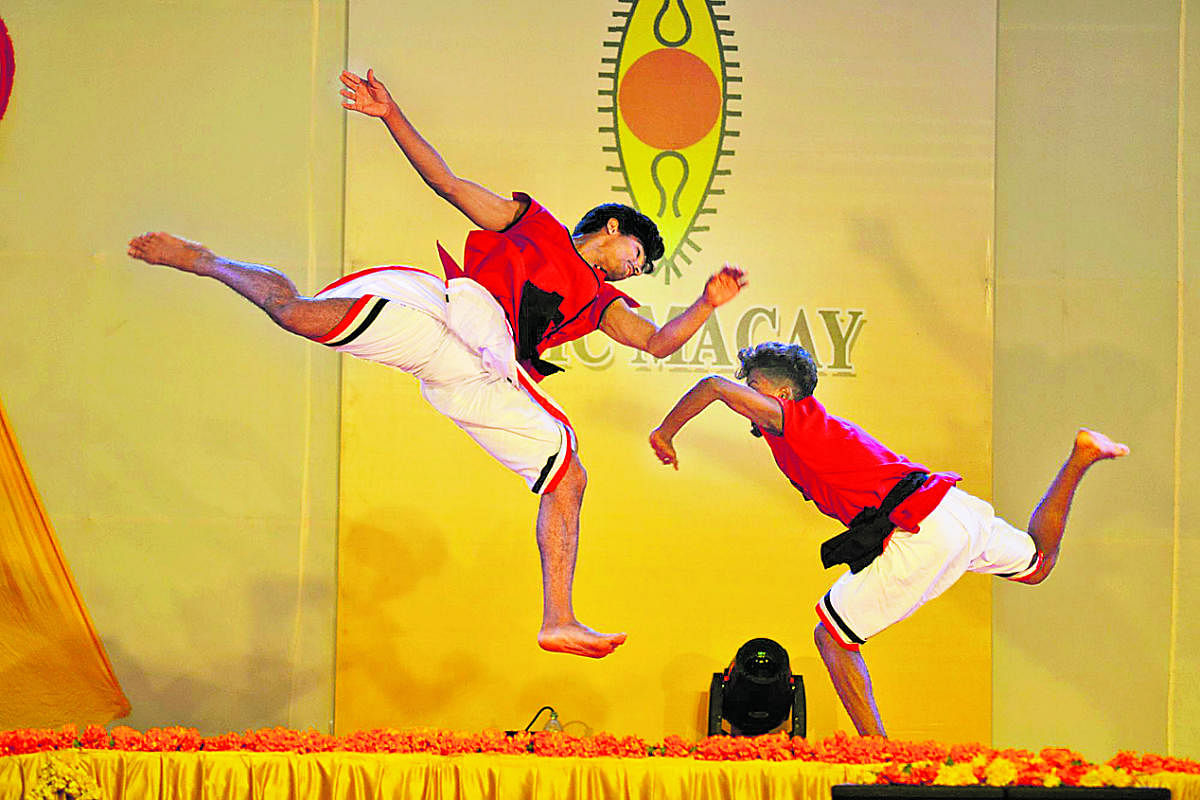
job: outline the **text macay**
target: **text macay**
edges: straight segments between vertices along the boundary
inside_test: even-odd
[[[618,355],[627,363],[640,370],[663,369],[690,371],[731,371],[737,367],[737,351],[749,345],[771,340],[800,344],[815,357],[822,375],[853,375],[852,350],[866,321],[866,311],[861,309],[818,309],[810,313],[801,307],[792,315],[781,313],[778,307],[755,306],[745,310],[731,329],[718,309],[684,347],[666,359],[655,359],[644,353],[617,345],[598,332],[576,341],[549,349],[542,354],[546,360],[564,367],[577,365],[597,369],[607,369],[614,364]],[[643,306],[635,310],[658,325],[659,317],[651,306]],[[685,309],[681,306],[672,306],[665,318],[670,319]],[[726,335],[733,332],[732,340]]]

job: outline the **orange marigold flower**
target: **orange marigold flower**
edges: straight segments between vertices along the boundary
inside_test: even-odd
[[[990,754],[991,750],[980,743],[976,742],[953,745],[950,747],[947,756],[947,761],[956,764],[966,762],[970,762],[982,754]]]
[[[1072,765],[1056,768],[1055,773],[1061,781],[1063,785],[1072,786],[1079,786],[1082,778],[1088,771],[1088,765],[1083,764]]]
[[[88,725],[79,739],[79,746],[88,749],[108,749],[110,746],[110,738],[107,730],[101,726],[97,725]]]
[[[478,751],[485,753],[518,754],[528,752],[528,746],[530,739],[530,734],[523,732],[510,736],[503,731],[496,729],[490,729],[484,731],[478,738]]]
[[[692,754],[693,746],[686,742],[679,735],[669,735],[663,741],[661,746],[658,751],[662,756],[678,758],[683,757],[688,757]]]
[[[1039,751],[1039,755],[1045,762],[1053,767],[1062,767],[1085,764],[1088,761],[1080,754],[1067,748],[1055,747],[1046,747]]]
[[[568,757],[583,757],[585,750],[583,743],[579,738],[572,735],[554,731],[540,731],[533,734],[533,752],[538,755]]]
[[[784,761],[793,759],[793,753],[788,735],[783,733],[767,734],[752,738],[758,758],[763,760]]]

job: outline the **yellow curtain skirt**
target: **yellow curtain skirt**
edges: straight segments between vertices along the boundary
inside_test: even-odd
[[[517,755],[471,754],[465,755],[321,753],[309,754],[233,752],[165,753],[87,750],[0,757],[0,798],[22,798],[36,786],[39,770],[50,756],[82,768],[96,780],[104,799],[270,800],[301,797],[312,800],[476,800],[480,798],[528,798],[532,800],[665,800],[672,798],[707,800],[711,798],[828,800],[833,784],[861,780],[862,767],[805,762],[727,761],[711,762],[688,759],[553,758]],[[1200,775],[1162,774],[1139,778],[1138,785],[1168,787],[1174,800],[1200,800]]]

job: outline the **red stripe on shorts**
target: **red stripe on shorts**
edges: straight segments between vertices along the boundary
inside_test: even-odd
[[[1044,554],[1037,551],[1034,563],[1019,577],[1009,577],[1010,581],[1029,584],[1031,576],[1042,566],[1044,559]]]
[[[549,479],[542,490],[542,494],[548,494],[554,491],[569,467],[574,449],[571,444],[573,433],[573,427],[564,413],[537,389],[535,384],[526,376],[523,370],[518,369],[518,378],[522,387],[538,404],[554,418],[558,420],[567,428],[568,436],[566,456],[559,468]]]
[[[399,265],[383,266],[370,268],[349,274],[330,284],[317,293],[318,295],[351,281],[362,277],[368,275],[383,271],[392,270],[398,270],[420,272],[430,275],[436,278],[437,276],[427,271],[418,268]]]
[[[842,648],[849,651],[856,652],[860,651],[859,645],[848,641],[843,638],[839,628],[826,614],[819,601],[815,608],[817,614],[825,628],[831,635],[837,644]]]
[[[320,337],[313,337],[313,341],[320,343],[325,343],[332,340],[345,331],[357,317],[364,307],[374,296],[372,295],[365,295],[358,298],[343,318],[334,328],[324,335]]]

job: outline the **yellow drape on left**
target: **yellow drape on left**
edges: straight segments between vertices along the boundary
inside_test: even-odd
[[[130,705],[119,685],[76,586],[28,470],[7,417],[0,404],[0,685],[4,694],[0,706],[0,728],[53,727],[68,723],[101,724],[129,713]]]

